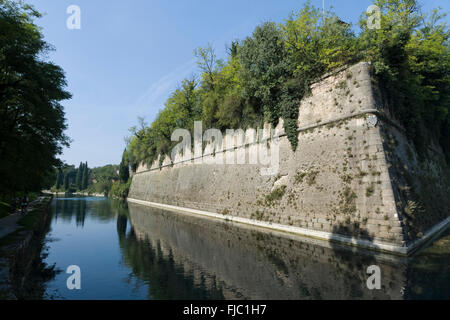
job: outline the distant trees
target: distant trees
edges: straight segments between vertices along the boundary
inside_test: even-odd
[[[84,171],[83,164],[84,163],[80,162],[79,169],[78,167],[76,178],[75,184],[76,184],[78,190],[82,190],[83,173]]]
[[[64,181],[64,176],[60,168],[59,170],[58,168],[57,172],[57,176],[55,186],[58,191],[61,187]]]
[[[82,179],[81,186],[80,190],[86,190],[88,186],[89,178],[89,170],[87,162],[83,165],[82,170],[83,170],[82,175]]]
[[[90,179],[88,184],[87,191],[90,193],[107,194],[109,193],[114,182],[119,180],[119,165],[106,165],[106,166],[95,168],[89,170],[89,175]]]
[[[89,187],[90,175],[90,170],[88,166],[87,162],[81,162],[78,168],[74,166],[70,166],[64,165],[60,168],[56,170],[56,181],[53,187],[54,191],[63,191],[70,192],[81,191],[85,191]]]
[[[213,127],[223,129],[261,126],[263,122],[278,123],[279,119],[283,119],[286,133],[293,149],[297,148],[298,138],[297,125],[300,100],[309,93],[309,85],[327,73],[362,60],[371,62],[374,74],[383,91],[383,98],[391,110],[391,114],[399,120],[407,130],[409,137],[420,151],[424,151],[431,140],[438,142],[450,161],[450,72],[449,30],[440,11],[434,11],[427,15],[421,14],[417,0],[373,0],[383,13],[380,29],[368,29],[366,14],[361,17],[359,33],[355,34],[351,25],[342,21],[334,14],[330,12],[325,16],[308,1],[301,10],[278,25],[269,21],[256,27],[252,35],[241,41],[233,41],[226,63],[218,59],[212,47],[200,48],[194,51],[201,74],[198,80],[187,78],[169,98],[151,126],[143,126],[128,140],[126,156],[131,169],[135,171],[140,162],[150,164],[160,156],[169,155],[174,143],[170,141],[171,133],[178,127],[192,130],[194,121],[202,120],[205,128]]]
[[[91,194],[95,193],[100,194],[108,194],[114,182],[119,180],[119,165],[108,165],[101,167],[90,169],[87,162],[81,162],[78,167],[64,165],[55,173],[56,181],[52,188],[53,191],[66,192],[86,192]]]
[[[44,186],[47,177],[54,174],[54,168],[62,165],[61,161],[57,159],[57,155],[61,153],[62,147],[69,145],[69,138],[63,133],[67,127],[63,108],[60,102],[72,97],[65,89],[66,81],[63,70],[58,66],[44,59],[52,47],[44,41],[40,28],[33,23],[33,19],[40,17],[40,14],[31,7],[20,2],[1,0],[0,5],[0,194],[7,194],[24,191],[38,191]]]
[[[64,185],[63,187],[64,191],[69,191],[70,185],[70,180],[69,173],[66,173],[64,177]]]

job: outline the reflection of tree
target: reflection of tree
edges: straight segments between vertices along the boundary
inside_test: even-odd
[[[57,200],[52,208],[53,219],[61,219],[64,221],[69,222],[75,218],[76,225],[79,227],[83,227],[87,216],[88,218],[106,222],[113,220],[115,216],[127,211],[126,206],[115,201],[107,200],[100,198],[66,198]]]
[[[159,240],[154,247],[147,238],[143,242],[137,238],[133,228],[126,234],[127,221],[125,216],[119,215],[117,219],[117,227],[119,238],[119,243],[125,264],[129,266],[132,270],[134,275],[145,281],[148,285],[148,298],[153,299],[224,299],[222,289],[218,287],[215,279],[212,279],[212,285],[208,286],[203,275],[200,281],[195,281],[193,276],[186,273],[183,266],[175,263],[171,248],[167,256],[163,255]]]
[[[422,252],[413,258],[407,269],[407,283],[405,291],[405,299],[450,299],[450,229],[442,237]]]
[[[76,202],[77,213],[76,214],[76,225],[79,226],[83,227],[86,215],[86,202],[81,200]]]
[[[118,215],[117,220],[117,230],[119,238],[120,239],[126,237],[126,233],[128,218],[124,215]]]

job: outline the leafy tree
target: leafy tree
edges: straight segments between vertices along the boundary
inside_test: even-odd
[[[119,173],[120,181],[125,182],[127,182],[130,176],[129,173],[129,163],[127,158],[126,149],[125,149],[123,153],[122,160],[119,167]]]
[[[252,36],[244,40],[239,51],[240,62],[242,66],[241,73],[243,88],[243,95],[247,98],[253,97],[257,99],[262,106],[265,121],[269,122],[276,126],[281,116],[284,120],[284,125],[288,137],[294,150],[296,149],[298,142],[297,122],[298,120],[298,109],[301,97],[303,93],[301,82],[294,79],[294,75],[287,49],[283,41],[283,34],[275,23],[268,22],[256,28]]]
[[[63,184],[63,175],[61,169],[58,169],[57,173],[57,177],[55,185],[56,189],[58,190],[60,189],[62,184]]]
[[[40,29],[33,23],[33,19],[41,17],[39,13],[30,6],[22,3],[5,0],[0,0],[0,192],[5,193],[19,191],[36,191],[41,189],[47,176],[52,175],[55,167],[61,166],[61,162],[57,159],[57,155],[61,153],[62,147],[69,145],[69,139],[64,133],[66,126],[64,110],[60,102],[72,96],[65,90],[66,82],[63,70],[58,66],[43,59],[52,48],[44,41]]]
[[[209,44],[204,48],[200,47],[193,51],[198,60],[197,64],[203,73],[203,80],[206,86],[212,91],[214,91],[216,74],[222,65],[222,61],[217,59],[214,48]]]
[[[82,190],[82,183],[84,168],[83,169],[83,164],[81,161],[79,167],[77,171],[76,180],[75,184],[76,184],[78,190]]]
[[[443,19],[445,17],[436,10],[427,15],[421,14],[418,2],[414,0],[376,0],[375,4],[382,10],[381,28],[373,30],[366,28],[366,17],[362,17],[360,24],[363,31],[360,38],[360,43],[366,59],[373,62],[374,68],[379,84],[383,91],[383,98],[392,115],[401,121],[405,128],[408,136],[415,144],[421,155],[427,155],[427,148],[431,140],[439,141],[449,160],[450,158],[449,126],[450,92],[450,81],[448,76],[450,68],[449,33],[448,27]]]
[[[444,20],[445,15],[436,10],[427,15],[421,14],[417,0],[375,0],[374,2],[382,11],[381,29],[371,29],[367,28],[367,16],[363,15],[360,22],[361,33],[354,34],[352,25],[340,20],[334,13],[330,12],[324,17],[319,9],[307,2],[301,10],[278,25],[269,21],[256,27],[252,35],[241,41],[232,41],[226,63],[218,59],[211,45],[195,51],[201,73],[198,81],[185,79],[181,85],[169,98],[151,126],[141,125],[140,130],[132,129],[133,136],[127,140],[126,157],[133,172],[141,162],[151,164],[160,156],[168,155],[175,144],[170,141],[171,133],[178,127],[192,130],[194,120],[203,120],[204,128],[217,127],[221,129],[256,127],[267,121],[275,125],[283,118],[285,130],[294,151],[298,146],[298,111],[301,99],[309,93],[310,85],[326,74],[362,60],[370,61],[382,92],[383,105],[388,106],[388,112],[402,123],[409,137],[420,151],[425,151],[431,142],[439,143],[450,162],[450,76],[449,30]]]
[[[70,184],[69,173],[66,173],[64,177],[64,190],[67,191],[69,190],[70,186]]]
[[[87,162],[84,164],[83,165],[82,182],[81,186],[81,190],[86,190],[88,186],[89,176],[89,170]]]

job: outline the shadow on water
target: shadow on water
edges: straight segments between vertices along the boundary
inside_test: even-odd
[[[10,276],[12,288],[15,297],[20,300],[40,300],[45,298],[46,283],[54,279],[60,271],[56,269],[54,264],[50,265],[44,262],[47,255],[47,248],[44,241],[45,235],[49,232],[50,226],[49,213],[44,213],[42,218],[36,226],[29,241],[27,241],[25,245],[18,249],[10,259]]]
[[[430,244],[411,259],[407,269],[407,281],[405,295],[406,299],[450,299],[450,227],[437,240]]]

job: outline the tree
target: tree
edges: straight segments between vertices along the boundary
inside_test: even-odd
[[[89,176],[89,170],[87,162],[83,165],[82,183],[81,190],[86,190],[88,186]]]
[[[168,155],[173,145],[169,137],[175,128],[180,127],[192,130],[194,120],[203,120],[204,128],[218,127],[223,130],[233,128],[261,127],[263,121],[276,125],[281,117],[284,121],[284,129],[294,151],[298,143],[298,118],[301,99],[309,93],[310,85],[325,75],[362,60],[371,62],[372,70],[381,90],[381,102],[388,108],[388,112],[404,126],[409,137],[421,154],[426,155],[427,146],[432,142],[439,143],[450,162],[450,66],[449,31],[443,15],[436,10],[427,15],[421,15],[417,0],[375,0],[374,2],[382,11],[381,29],[368,29],[367,16],[362,17],[360,23],[361,32],[355,33],[351,24],[345,23],[330,11],[325,16],[308,1],[302,9],[279,25],[272,22],[266,22],[256,27],[252,35],[240,42],[232,42],[226,64],[218,60],[211,45],[195,50],[201,72],[200,82],[186,80],[170,96],[154,122],[149,126],[141,126],[134,136],[127,140],[127,161],[134,172],[140,163],[152,164],[157,157]]]
[[[83,169],[83,164],[81,161],[79,167],[77,171],[76,179],[75,183],[78,189],[78,190],[82,190],[82,183],[84,168]]]
[[[375,4],[381,9],[381,29],[373,30],[367,28],[366,17],[362,17],[360,24],[363,31],[360,37],[360,44],[366,59],[373,62],[375,74],[382,89],[384,102],[389,109],[390,113],[402,123],[406,130],[407,136],[413,141],[421,156],[427,155],[427,150],[431,140],[439,141],[448,159],[450,159],[450,143],[448,138],[450,105],[450,80],[448,76],[450,68],[449,30],[447,24],[442,20],[445,16],[435,10],[428,15],[421,13],[417,0],[376,0]]]
[[[64,177],[64,190],[67,191],[69,190],[70,186],[70,184],[69,173],[66,173]]]
[[[55,185],[57,190],[59,190],[60,189],[62,184],[63,184],[63,175],[61,169],[58,169],[56,183]]]
[[[222,61],[217,59],[214,48],[209,44],[204,48],[200,47],[194,50],[194,54],[198,59],[197,63],[204,75],[204,79],[203,79],[205,83],[211,91],[214,91],[215,83],[215,79],[218,69],[223,65]]]
[[[60,166],[61,162],[57,157],[61,152],[63,146],[69,146],[70,139],[63,133],[67,127],[63,108],[60,102],[72,96],[65,90],[66,82],[63,70],[58,66],[42,59],[47,55],[51,48],[44,40],[39,27],[33,23],[33,19],[39,18],[40,14],[31,7],[20,2],[1,0],[0,5],[0,192],[5,193],[17,191],[29,191],[40,190],[47,176],[53,174],[54,168]]]
[[[284,124],[287,135],[293,149],[296,149],[298,142],[297,122],[298,120],[298,111],[300,100],[305,91],[305,86],[302,86],[301,79],[294,79],[293,69],[291,65],[289,56],[283,41],[283,34],[276,24],[271,22],[268,22],[256,28],[252,36],[244,40],[239,51],[240,62],[242,66],[241,72],[241,76],[243,84],[243,93],[246,98],[255,97],[262,106],[264,114],[264,119],[276,126],[280,118],[284,118]]]
[[[129,174],[129,163],[127,157],[127,150],[125,149],[123,153],[122,160],[120,164],[119,171],[120,182],[126,183],[128,180],[130,175]]]

